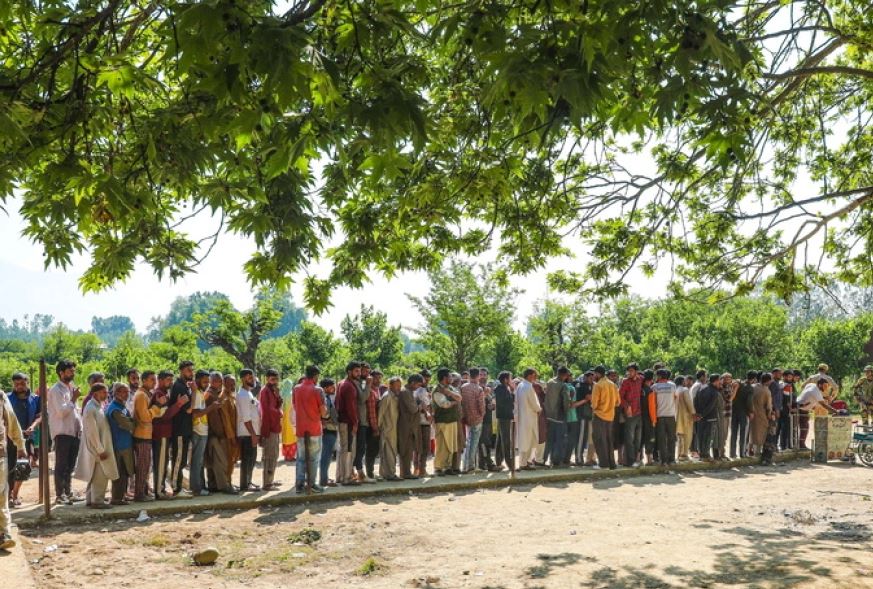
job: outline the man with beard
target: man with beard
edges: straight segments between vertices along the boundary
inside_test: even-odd
[[[276,489],[279,485],[275,480],[275,475],[280,449],[280,438],[282,430],[282,419],[283,415],[282,406],[283,402],[279,388],[279,372],[269,368],[266,372],[266,384],[262,388],[258,397],[260,409],[261,428],[260,437],[263,453],[262,457],[263,469],[262,489],[266,491]],[[301,449],[298,441],[298,454]]]
[[[167,410],[161,416],[152,418],[152,457],[154,480],[154,491],[156,499],[166,500],[176,496],[168,494],[165,489],[165,485],[167,477],[167,469],[170,459],[170,443],[173,433],[173,425],[175,417],[189,401],[188,395],[178,396],[175,403],[170,403],[170,389],[173,383],[174,376],[171,371],[160,371],[157,376],[157,386],[152,394],[152,405],[167,406]],[[191,497],[190,493],[183,496]]]
[[[640,466],[640,454],[643,438],[643,411],[642,404],[643,398],[642,393],[643,379],[639,372],[639,366],[635,363],[630,363],[626,369],[626,377],[619,388],[619,394],[621,402],[621,408],[624,413],[624,436],[625,440],[623,465],[629,467],[635,467]]]
[[[230,480],[228,463],[230,454],[229,441],[235,440],[235,415],[231,413],[223,395],[223,375],[219,372],[211,372],[209,376],[209,385],[203,395],[207,428],[207,442],[204,463],[208,481],[207,486],[207,492],[220,492],[230,494],[237,494]]]
[[[321,493],[325,489],[316,482],[320,459],[322,436],[322,419],[328,415],[324,402],[324,395],[322,389],[316,385],[321,370],[315,365],[306,367],[305,376],[301,383],[296,386],[292,394],[292,400],[296,417],[296,430],[299,440],[296,461],[295,489],[298,494],[303,493],[306,489],[305,485],[307,481],[312,492]]]
[[[114,457],[118,476],[111,484],[111,505],[128,505],[125,495],[127,494],[129,480],[135,478],[135,473],[133,447],[133,432],[135,428],[135,422],[127,407],[127,401],[130,396],[130,391],[126,384],[118,382],[112,385],[112,400],[104,411],[111,433]]]
[[[718,405],[721,398],[720,388],[721,384],[721,377],[717,374],[710,374],[709,379],[709,384],[698,391],[694,398],[695,411],[700,424],[700,440],[698,446],[701,460],[707,462],[714,461],[711,453],[717,434],[718,422]]]
[[[245,368],[240,371],[240,387],[237,393],[237,438],[240,450],[240,482],[239,489],[240,493],[261,491],[261,488],[252,482],[253,472],[257,457],[257,451],[261,431],[260,412],[257,399],[252,391],[255,384],[254,373],[251,369]]]
[[[460,412],[461,394],[451,385],[452,377],[448,368],[439,368],[437,372],[437,386],[432,395],[433,415],[435,434],[435,448],[434,467],[436,476],[441,476],[454,473],[453,465],[455,456],[459,453],[458,430],[458,416]]]
[[[401,389],[399,397],[399,416],[397,430],[398,440],[397,444],[400,461],[400,476],[405,479],[415,479],[420,478],[412,473],[412,456],[415,449],[419,447],[419,438],[420,432],[418,407],[413,392],[424,382],[420,374],[413,374],[408,379],[406,386]]]
[[[397,430],[399,418],[399,399],[402,382],[400,377],[394,376],[388,380],[388,390],[379,402],[380,456],[380,478],[389,481],[396,481],[401,480],[396,473],[396,469],[398,454],[398,441]],[[417,469],[414,475],[421,476]]]
[[[191,460],[189,472],[190,488],[192,494],[199,496],[208,496],[210,491],[206,488],[205,467],[205,458],[209,435],[208,416],[220,408],[219,404],[213,403],[207,404],[207,395],[211,383],[215,383],[219,388],[215,390],[214,395],[216,399],[220,390],[221,378],[213,379],[208,371],[198,370],[195,376],[194,383],[192,390],[193,399],[191,403],[193,427],[191,441]]]
[[[170,439],[170,449],[171,463],[170,482],[173,488],[174,497],[186,498],[192,496],[191,492],[182,488],[183,469],[188,467],[189,448],[193,431],[193,420],[190,401],[194,377],[193,362],[185,360],[179,364],[179,376],[172,385],[169,401],[170,405],[174,405],[180,397],[185,396],[188,400],[174,417],[172,427],[172,435]]]
[[[360,484],[354,475],[353,462],[356,452],[357,431],[359,424],[359,419],[357,398],[358,394],[358,383],[360,379],[361,369],[360,363],[353,361],[346,366],[346,377],[339,385],[336,397],[336,407],[339,425],[339,445],[337,457],[337,483],[343,485],[355,485]]]
[[[430,444],[432,436],[432,424],[433,420],[432,411],[432,397],[428,386],[432,374],[425,368],[421,373],[423,380],[422,385],[415,390],[415,398],[419,408],[420,442],[419,448],[416,450],[414,458],[415,470],[414,474],[421,477],[428,476],[427,469],[427,461],[430,450]],[[402,386],[402,382],[397,376],[400,386]],[[381,424],[381,404],[379,420]],[[396,450],[396,439],[394,447]]]
[[[76,371],[76,364],[68,360],[60,360],[56,366],[58,382],[47,391],[47,405],[49,413],[49,430],[52,436],[55,455],[54,476],[56,503],[70,505],[75,501],[80,501],[84,499],[73,495],[71,487],[72,476],[79,451],[81,431],[81,419],[76,403],[81,393],[79,389],[73,382]]]
[[[19,494],[22,483],[20,480],[13,480],[11,475],[12,469],[19,455],[19,450],[24,450],[32,464],[35,457],[35,450],[33,437],[35,428],[39,426],[42,420],[40,398],[32,393],[28,385],[28,378],[21,372],[12,375],[12,392],[8,394],[8,399],[23,435],[25,443],[21,449],[13,441],[14,437],[7,438],[7,466],[9,470],[9,507],[17,507],[21,505]]]
[[[371,366],[363,361],[360,365],[360,377],[354,382],[356,389],[356,406],[358,418],[358,423],[355,446],[354,461],[358,481],[364,483],[376,483],[375,479],[367,476],[364,469],[366,455],[368,451],[368,440],[372,438],[371,429],[371,422],[369,418],[368,405],[370,397],[370,391],[371,377],[370,372]]]

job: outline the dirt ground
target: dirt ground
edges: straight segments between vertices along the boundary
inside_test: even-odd
[[[466,494],[383,498],[351,503],[333,503],[158,518],[142,523],[126,520],[92,526],[52,527],[23,531],[24,546],[38,586],[47,588],[159,586],[213,588],[336,587],[340,586],[498,589],[552,587],[873,587],[873,470],[861,467],[795,464],[668,475],[470,492]],[[194,567],[186,555],[210,545],[221,553],[213,567]],[[308,535],[302,530],[317,530],[320,540]]]

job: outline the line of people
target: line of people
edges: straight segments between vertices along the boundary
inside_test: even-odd
[[[711,461],[765,453],[768,435],[783,449],[805,446],[810,415],[837,412],[831,402],[838,390],[825,365],[805,382],[800,371],[749,372],[743,382],[727,374],[673,375],[661,364],[642,372],[636,363],[628,364],[623,377],[601,365],[575,379],[568,368],[560,367],[553,378],[543,383],[535,369],[526,369],[518,378],[505,371],[490,381],[487,369],[474,367],[460,374],[440,367],[432,384],[430,371],[388,379],[365,363],[349,362],[343,381],[321,378],[318,367],[308,367],[291,391],[291,403],[284,403],[277,370],[266,370],[264,386],[259,386],[251,369],[244,369],[236,376],[194,369],[193,362],[181,362],[178,373],[128,370],[126,383],[105,384],[102,373],[89,374],[87,395],[80,405],[75,363],[65,360],[56,364],[58,382],[47,391],[48,423],[43,424],[40,398],[31,394],[24,374],[13,375],[13,392],[3,398],[10,426],[4,427],[10,508],[18,506],[21,481],[12,480],[10,465],[19,458],[36,460],[36,430],[48,424],[54,453],[55,503],[69,505],[82,500],[95,510],[128,503],[223,493],[233,494],[275,489],[283,427],[290,420],[297,436],[295,491],[321,492],[327,487],[515,468],[522,470],[569,467],[617,468],[695,460]],[[873,393],[873,366],[855,385],[856,396]],[[259,446],[263,468],[261,486],[252,481]],[[72,491],[72,475],[88,482],[85,495]],[[791,436],[791,412],[799,413],[799,435]],[[337,462],[335,480],[329,476],[334,454]],[[239,463],[238,485],[231,481]],[[110,503],[104,497],[111,482]],[[433,473],[427,472],[431,454]]]

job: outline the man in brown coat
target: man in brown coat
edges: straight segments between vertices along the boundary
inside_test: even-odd
[[[415,479],[420,478],[412,474],[411,468],[413,452],[420,444],[419,409],[413,392],[423,383],[423,377],[419,374],[414,374],[409,377],[406,385],[401,391],[399,397],[399,414],[397,430],[397,443],[400,462],[400,476],[405,479]]]

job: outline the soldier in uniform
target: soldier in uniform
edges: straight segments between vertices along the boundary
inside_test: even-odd
[[[863,424],[873,425],[873,365],[867,365],[864,369],[864,376],[860,377],[852,387],[854,396],[859,405]]]

